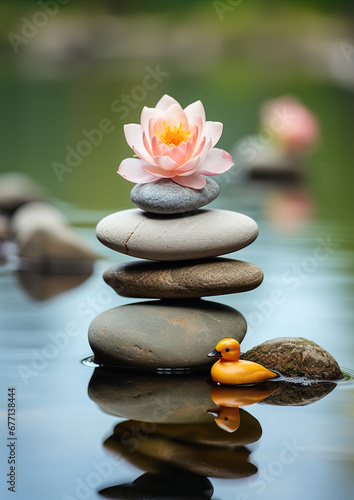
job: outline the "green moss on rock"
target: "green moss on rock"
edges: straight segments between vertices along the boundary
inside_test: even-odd
[[[243,359],[259,363],[270,370],[275,370],[288,377],[304,377],[314,380],[335,380],[343,376],[339,366],[335,359],[324,349],[313,341],[300,337],[281,337],[269,340],[249,350],[243,355]]]

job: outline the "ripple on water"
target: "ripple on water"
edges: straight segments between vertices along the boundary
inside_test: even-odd
[[[101,366],[94,361],[94,356],[92,355],[90,356],[85,358],[81,360],[81,364],[87,367],[91,368],[95,368]]]
[[[341,366],[342,375],[343,373],[343,378],[337,381],[336,380],[337,385],[342,387],[344,386],[348,387],[347,386],[353,387],[354,385],[354,370],[348,368],[342,367]]]

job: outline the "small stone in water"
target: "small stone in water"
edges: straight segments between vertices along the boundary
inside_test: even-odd
[[[324,349],[315,343],[302,337],[281,337],[269,340],[249,350],[243,355],[243,359],[258,363],[270,370],[274,370],[279,372],[283,375],[291,377],[304,377],[314,380],[335,380],[343,376],[339,366],[335,359]]]

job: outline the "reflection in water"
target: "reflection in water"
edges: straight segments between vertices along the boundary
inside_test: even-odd
[[[165,423],[172,424],[210,422],[211,418],[206,411],[214,405],[210,397],[210,386],[207,375],[203,374],[187,375],[172,375],[168,376],[156,375],[148,375],[131,372],[111,370],[103,367],[95,368],[95,370],[89,384],[88,393],[90,398],[105,412],[112,415],[146,422]]]
[[[122,499],[207,500],[213,496],[213,487],[208,478],[236,479],[249,477],[257,473],[257,468],[250,460],[251,451],[247,446],[259,440],[263,430],[257,419],[240,407],[262,402],[270,405],[309,404],[322,398],[337,385],[330,382],[319,382],[302,385],[298,383],[282,381],[269,381],[250,386],[226,386],[213,384],[209,376],[204,374],[168,376],[128,373],[97,366],[90,381],[88,391],[90,397],[105,413],[129,419],[117,424],[112,435],[105,440],[104,447],[110,452],[121,457],[134,466],[146,472],[134,481],[105,488],[98,492],[103,498]]]
[[[17,274],[19,282],[28,295],[32,298],[38,301],[45,301],[79,286],[91,276],[91,272],[70,274],[39,273],[26,271],[18,271]]]
[[[308,382],[304,384],[294,383],[287,381],[280,381],[274,384],[266,382],[266,387],[273,388],[273,391],[261,402],[265,404],[281,406],[305,406],[316,402],[328,395],[338,385],[334,382],[329,381],[317,382],[319,381]]]
[[[122,457],[135,466],[149,473],[142,476],[132,483],[113,486],[100,491],[101,495],[107,498],[162,499],[208,499],[212,497],[213,488],[207,477],[225,478],[236,478],[247,477],[257,472],[256,466],[249,461],[250,451],[246,446],[260,439],[262,431],[259,421],[243,409],[239,410],[239,423],[237,432],[231,435],[225,432],[214,424],[212,415],[207,410],[213,406],[210,390],[210,379],[208,375],[202,374],[191,376],[160,376],[156,375],[128,374],[98,367],[91,378],[88,390],[89,395],[106,413],[130,418],[116,426],[113,434],[104,443],[105,448]],[[262,391],[263,398],[272,391]]]
[[[132,464],[144,470],[151,472],[162,472],[167,468],[174,467],[210,477],[221,478],[233,478],[246,477],[255,473],[257,469],[248,459],[251,452],[244,446],[234,445],[226,440],[223,445],[203,444],[197,441],[193,443],[184,440],[182,433],[177,439],[164,434],[161,428],[156,429],[153,423],[149,424],[135,421],[126,421],[117,425],[114,430],[114,434],[106,440],[104,444],[107,449],[122,456]]]
[[[289,234],[299,231],[304,224],[312,219],[316,212],[316,208],[315,201],[307,191],[300,187],[291,187],[270,191],[265,201],[264,210],[266,218],[270,221],[274,228],[277,232]]]
[[[212,400],[219,406],[225,406],[234,408],[236,407],[252,405],[261,401],[269,396],[275,391],[276,384],[264,383],[255,385],[239,387],[233,386],[217,385],[213,385],[210,392]]]
[[[105,498],[121,500],[129,499],[134,500],[186,500],[187,498],[191,500],[207,500],[211,498],[213,494],[213,487],[210,481],[206,477],[174,468],[164,473],[146,473],[136,479],[134,482],[110,487],[103,489],[98,493]]]
[[[227,432],[232,433],[239,429],[240,423],[241,421],[239,407],[254,404],[264,399],[275,391],[275,387],[269,386],[268,388],[263,384],[246,387],[240,387],[216,385],[211,387],[211,398],[220,408],[208,411],[215,417],[215,423],[223,430]]]

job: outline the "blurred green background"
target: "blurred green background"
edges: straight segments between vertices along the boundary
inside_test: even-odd
[[[45,185],[53,196],[82,208],[117,209],[132,206],[128,196],[132,185],[115,174],[121,160],[132,155],[123,135],[123,123],[138,122],[143,105],[153,106],[164,93],[172,95],[184,106],[198,99],[202,100],[209,120],[223,121],[225,130],[218,145],[229,151],[240,138],[257,130],[259,108],[264,100],[287,94],[295,95],[318,116],[321,126],[321,145],[307,160],[309,186],[317,203],[319,217],[351,220],[354,212],[353,182],[354,50],[354,4],[350,1],[284,1],[269,0],[185,1],[74,0],[0,1],[0,54],[1,143],[0,154],[1,171],[24,171]],[[76,150],[85,138],[83,130],[97,129],[104,118],[110,121],[109,130],[92,150],[58,176],[53,167],[54,161],[65,166],[68,147]],[[141,91],[145,75],[157,66],[164,74],[154,89]]]

